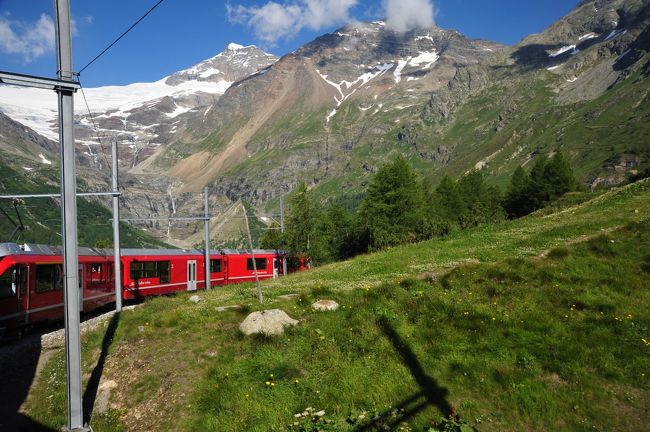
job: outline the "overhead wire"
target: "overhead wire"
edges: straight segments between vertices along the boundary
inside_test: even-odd
[[[108,162],[102,141],[102,137],[96,123],[93,115],[90,108],[82,85],[79,79],[80,90],[86,107],[98,140],[102,154],[104,160],[108,167],[113,165]]]
[[[111,48],[150,14],[165,0],[160,0],[153,6],[142,16],[133,24],[117,38],[104,49],[82,68],[75,74],[78,76],[97,60],[101,57]]]

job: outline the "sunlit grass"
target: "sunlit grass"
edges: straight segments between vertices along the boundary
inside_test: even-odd
[[[113,409],[92,419],[96,432],[130,429],[207,431],[358,430],[377,416],[377,428],[426,431],[449,407],[481,431],[522,430],[643,430],[647,424],[648,374],[650,370],[650,293],[647,281],[650,273],[650,193],[646,182],[601,195],[590,202],[570,203],[553,214],[538,214],[516,221],[453,234],[449,238],[391,249],[264,284],[265,305],[256,304],[253,285],[226,286],[201,293],[202,303],[188,302],[188,295],[151,299],[141,308],[123,313],[104,370],[104,377],[119,383],[111,398]],[[59,428],[65,419],[64,363],[62,353],[48,363],[26,409],[36,421]],[[279,307],[301,322],[281,337],[243,337],[237,327],[250,310]],[[84,339],[84,365],[88,376],[98,356],[104,333],[99,331]],[[337,312],[315,313],[309,305],[321,297],[336,300],[342,305]],[[293,416],[309,407],[326,412],[321,420]],[[216,306],[239,303],[243,309],[217,313]],[[300,294],[293,300],[279,300],[276,295],[289,292]],[[420,403],[422,410],[408,414]]]

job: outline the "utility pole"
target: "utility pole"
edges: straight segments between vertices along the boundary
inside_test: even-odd
[[[280,210],[281,232],[283,235],[285,231],[284,218],[284,207],[283,196],[281,193],[280,198]],[[285,255],[287,255],[285,250],[283,250],[283,257],[282,261],[283,265],[283,275],[286,276],[287,274],[287,259],[286,261],[287,256]],[[284,243],[284,237],[282,234],[283,241]]]
[[[205,199],[204,212],[205,222],[204,220],[205,242],[205,287],[208,291],[211,287],[211,282],[210,277],[211,273],[210,262],[210,231],[209,227],[210,223],[209,210],[209,201],[208,188],[207,185],[204,189],[204,195]]]
[[[251,256],[254,272],[257,289],[258,299],[261,305],[263,302],[263,297],[258,275],[252,241],[252,238],[250,229],[246,210],[245,206],[242,200],[242,204],[246,225],[251,252]]]
[[[65,344],[66,348],[67,372],[68,431],[85,431],[83,420],[83,412],[80,341],[80,309],[78,267],[76,186],[74,131],[73,116],[74,116],[73,97],[74,91],[61,87],[57,89],[59,110],[59,136],[61,152],[61,177],[62,199],[61,204],[64,265]],[[70,8],[69,0],[55,0],[57,56],[57,73],[59,80],[74,81],[72,55]]]
[[[114,194],[113,197],[113,226],[114,248],[114,271],[115,293],[115,298],[116,312],[120,313],[122,309],[122,294],[121,255],[120,235],[119,224],[119,201],[118,178],[118,158],[117,141],[113,141],[112,148],[112,186]]]

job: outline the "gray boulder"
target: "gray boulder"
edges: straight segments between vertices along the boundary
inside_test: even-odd
[[[336,302],[332,300],[318,300],[318,301],[312,304],[312,308],[318,311],[334,311],[338,309],[340,305]]]
[[[284,311],[277,309],[262,311],[250,313],[240,325],[240,330],[246,335],[256,334],[275,335],[280,335],[284,333],[284,329],[286,326],[290,326],[298,324],[298,321],[289,317]]]

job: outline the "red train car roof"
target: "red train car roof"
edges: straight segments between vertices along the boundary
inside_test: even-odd
[[[38,244],[27,244],[19,245],[15,243],[0,243],[0,257],[11,255],[48,255],[52,256],[63,255],[63,247]],[[123,248],[120,255],[125,257],[134,256],[174,256],[197,255],[204,255],[204,250],[198,249],[147,249]],[[269,255],[280,254],[284,251],[256,249],[252,250],[238,249],[211,249],[210,254],[233,255],[262,255],[267,254]],[[109,248],[105,249],[78,247],[78,253],[80,256],[101,257],[113,257],[113,249]]]
[[[37,244],[26,244],[20,245],[13,243],[0,243],[0,257],[11,255],[48,255],[53,256],[62,255],[63,251],[62,247]],[[104,258],[110,255],[110,250],[83,247],[79,247],[78,252],[79,256],[102,257]]]

